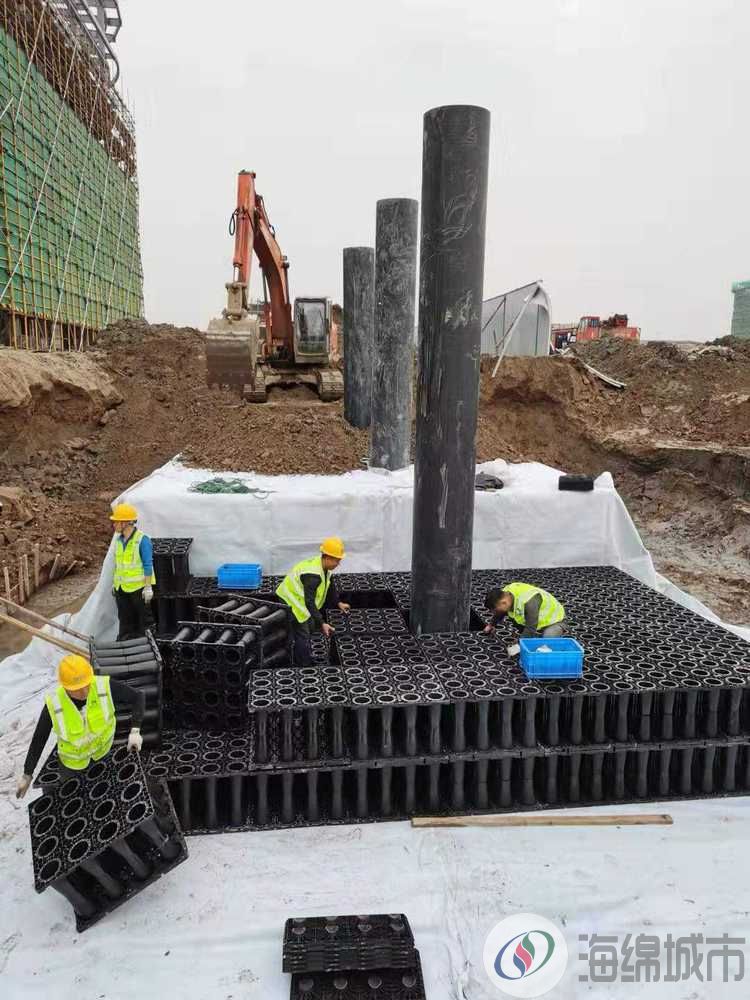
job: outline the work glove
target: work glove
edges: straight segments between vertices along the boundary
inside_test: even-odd
[[[27,792],[32,782],[32,776],[30,775],[24,774],[18,779],[16,793],[16,798],[19,799],[23,798]]]
[[[322,632],[326,637],[330,637],[335,631],[334,627],[327,623],[323,623],[321,627]]]
[[[339,610],[345,613],[351,610],[351,605],[348,604],[340,600],[337,605]]]
[[[513,657],[519,656],[520,650],[520,645],[516,643],[507,647],[507,655]]]
[[[484,633],[488,634],[492,634],[495,630],[495,626],[491,624],[487,624],[484,628]]]
[[[146,603],[151,603],[153,596],[153,590],[152,586],[147,584],[143,589],[143,598]]]
[[[139,728],[133,727],[130,732],[128,738],[127,747],[129,751],[141,752],[143,741]]]

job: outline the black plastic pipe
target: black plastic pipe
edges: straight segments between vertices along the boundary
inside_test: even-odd
[[[471,106],[445,106],[430,110],[424,115],[419,310],[419,359],[417,384],[415,471],[413,522],[411,629],[415,634],[469,630],[474,507],[475,441],[478,405],[490,119],[488,110]]]
[[[371,414],[374,317],[375,251],[370,247],[349,247],[343,249],[343,343],[344,365],[344,417],[350,425],[359,428],[369,428]]]
[[[410,459],[413,354],[414,344],[418,203],[411,199],[385,199],[377,202],[376,219],[374,338],[369,462],[372,467],[394,470],[408,466]]]

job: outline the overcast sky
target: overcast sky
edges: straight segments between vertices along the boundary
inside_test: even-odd
[[[283,250],[289,256],[291,295],[326,295],[341,301],[343,246],[373,244],[376,199],[421,194],[422,113],[439,104],[474,103],[490,108],[492,119],[485,280],[486,297],[541,277],[551,296],[553,322],[626,311],[648,338],[709,339],[729,332],[732,281],[750,278],[749,160],[750,6],[745,0],[416,0],[330,0],[260,4],[248,0],[178,3],[165,0],[122,0],[123,27],[118,42],[124,84],[137,118],[147,319],[202,326],[225,305],[224,282],[231,277],[232,242],[227,232],[239,168],[253,169]]]

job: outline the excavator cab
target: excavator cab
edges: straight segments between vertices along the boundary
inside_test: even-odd
[[[294,305],[294,361],[299,364],[327,364],[329,356],[331,323],[331,303],[329,299],[317,298],[296,298]]]

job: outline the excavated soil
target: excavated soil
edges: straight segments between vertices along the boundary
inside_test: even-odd
[[[62,566],[84,571],[97,565],[109,543],[108,504],[122,490],[180,452],[186,461],[218,470],[275,473],[338,473],[362,466],[367,450],[367,432],[354,430],[343,420],[342,403],[322,404],[309,389],[272,390],[266,405],[244,405],[234,392],[206,387],[204,341],[198,330],[135,322],[110,327],[86,355],[37,355],[0,348],[0,503],[0,568],[39,541],[44,568],[60,553]],[[636,345],[618,341],[594,342],[569,357],[505,359],[495,380],[483,372],[477,445],[478,459],[538,460],[572,472],[611,471],[660,570],[691,590],[729,621],[750,622],[750,522],[750,343],[724,340],[703,353],[686,353],[669,344]],[[613,389],[586,370],[581,361],[627,383],[624,391]]]

